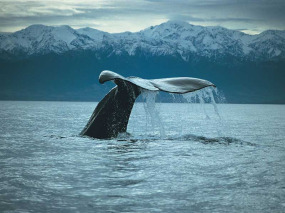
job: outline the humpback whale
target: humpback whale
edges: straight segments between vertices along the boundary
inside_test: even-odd
[[[93,138],[104,139],[117,137],[119,133],[123,133],[126,132],[129,119],[135,100],[141,93],[142,89],[153,91],[162,91],[170,93],[182,94],[195,91],[210,86],[215,87],[214,84],[206,80],[195,78],[186,77],[166,78],[149,80],[136,77],[124,77],[112,71],[105,70],[100,73],[99,78],[99,82],[102,84],[108,81],[113,81],[116,85],[97,105],[88,122],[79,135],[88,136]]]

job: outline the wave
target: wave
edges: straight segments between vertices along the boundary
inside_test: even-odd
[[[115,140],[120,141],[128,141],[132,142],[141,141],[155,141],[159,140],[170,141],[189,141],[200,142],[204,144],[216,144],[229,145],[234,144],[243,145],[256,146],[256,144],[251,142],[245,141],[237,138],[231,137],[209,137],[196,135],[192,134],[188,134],[172,136],[160,137],[156,135],[148,135],[134,136],[128,133],[124,134],[122,134]]]

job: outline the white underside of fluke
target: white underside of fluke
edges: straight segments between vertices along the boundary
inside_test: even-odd
[[[137,77],[124,77],[116,73],[111,71],[105,70],[106,71],[102,71],[99,77],[99,82],[102,83],[113,80],[118,79],[124,80],[134,84],[144,89],[152,91],[163,91],[171,93],[175,93],[182,94],[195,91],[206,87],[211,86],[215,87],[216,86],[212,83],[206,80],[196,78],[184,77],[169,78],[155,79],[150,79],[150,80]]]

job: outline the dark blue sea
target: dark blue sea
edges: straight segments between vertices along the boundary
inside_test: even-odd
[[[149,107],[142,103],[135,104],[128,127],[129,134],[120,135],[118,139],[100,140],[78,136],[98,103],[86,102],[34,102],[0,101],[0,212],[64,212],[68,213],[83,212],[170,212],[248,212],[252,213],[285,212],[285,105],[257,105],[217,104],[218,110],[210,104],[166,103],[157,103],[154,111],[148,111]]]

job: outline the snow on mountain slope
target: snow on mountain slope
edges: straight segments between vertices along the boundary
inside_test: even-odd
[[[97,51],[106,49],[110,51],[109,55],[115,54],[118,55],[124,54],[135,55],[139,52],[143,52],[150,55],[166,55],[179,56],[184,60],[189,60],[192,56],[215,57],[232,56],[246,59],[249,58],[252,60],[259,59],[272,59],[278,57],[285,58],[285,31],[269,30],[257,35],[248,35],[239,31],[231,30],[221,27],[205,27],[192,25],[185,22],[175,21],[169,21],[159,25],[150,27],[139,32],[134,33],[128,32],[111,34],[90,28],[83,28],[75,30],[68,26],[53,27],[41,25],[33,25],[15,33],[7,34],[0,34],[0,52],[6,51],[13,54],[19,52],[29,55],[50,53],[48,52],[62,53],[70,50],[87,49]]]
[[[216,54],[224,54],[226,53],[235,55],[239,55],[241,52],[240,47],[242,44],[239,39],[244,35],[241,32],[228,30],[224,28],[218,27],[204,27],[191,25],[187,23],[183,22],[174,22],[170,21],[160,25],[146,29],[141,33],[150,41],[155,40],[158,45],[162,39],[167,45],[170,51],[176,50],[182,54],[188,55],[191,53],[197,53],[198,55],[209,56],[209,57]],[[234,36],[239,38],[235,40]],[[235,52],[232,52],[232,49],[235,49]]]
[[[54,52],[59,53],[67,51],[73,49],[88,47],[92,46],[93,40],[86,36],[80,34],[75,30],[68,26],[53,27],[41,25],[32,25],[24,29],[11,34],[0,37],[0,49],[13,53],[18,51],[23,52],[29,55],[40,53],[42,54],[50,52]]]
[[[276,57],[282,54],[283,54],[284,57],[285,37],[285,31],[269,30],[267,30],[254,37],[248,45],[257,51],[265,57],[267,57],[271,58]]]
[[[97,42],[102,42],[104,37],[104,36],[108,36],[109,34],[109,33],[97,30],[98,29],[95,29],[87,27],[85,28],[81,28],[77,30],[78,33],[84,35],[85,35]]]

